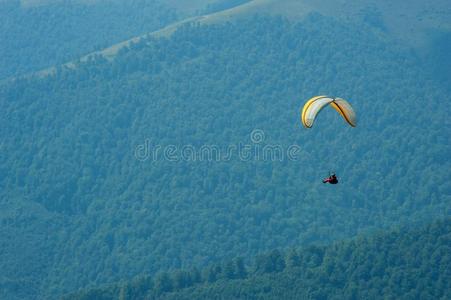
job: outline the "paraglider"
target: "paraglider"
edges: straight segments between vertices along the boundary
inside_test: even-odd
[[[314,122],[317,116],[322,109],[328,105],[335,109],[344,119],[351,127],[356,127],[357,123],[356,119],[356,115],[351,105],[345,100],[341,98],[335,97],[326,96],[316,96],[308,100],[303,107],[301,114],[301,121],[304,127],[308,128],[312,128]],[[323,183],[336,184],[338,183],[338,179],[335,173],[329,174],[329,177],[323,179]]]

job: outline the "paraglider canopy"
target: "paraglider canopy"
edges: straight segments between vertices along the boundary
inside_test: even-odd
[[[347,123],[353,127],[356,127],[356,115],[351,105],[345,100],[341,98],[336,97],[322,96],[315,96],[307,101],[302,110],[301,117],[301,122],[307,129],[312,127],[316,117],[321,110],[326,106],[329,105],[333,107],[344,118]]]

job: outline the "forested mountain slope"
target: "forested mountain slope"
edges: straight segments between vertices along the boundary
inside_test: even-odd
[[[420,55],[430,64],[429,71],[445,76],[449,76],[449,65],[446,54],[451,46],[451,8],[446,0],[436,0],[432,5],[420,0],[406,2],[401,0],[391,1],[356,0],[350,1],[322,0],[205,0],[190,1],[181,0],[170,0],[163,2],[169,7],[177,10],[178,14],[187,17],[156,31],[143,34],[87,55],[103,55],[107,57],[115,56],[118,50],[140,40],[149,34],[153,36],[170,35],[179,27],[193,22],[201,24],[219,24],[255,14],[263,14],[289,17],[291,20],[300,21],[308,15],[314,13],[318,13],[336,21],[355,22],[363,23],[381,36],[406,47],[410,47]],[[86,60],[87,56],[81,59]]]
[[[120,1],[110,0],[88,1],[40,1],[45,3],[15,0],[0,1],[0,32],[1,36],[0,51],[0,79],[12,76],[21,75],[77,59],[81,56],[96,50],[102,49],[125,39],[159,29],[176,20],[176,12],[155,0],[136,0]]]
[[[451,221],[447,219],[422,228],[413,230],[400,229],[321,247],[315,246],[283,252],[276,250],[253,259],[247,267],[240,257],[221,264],[212,265],[202,270],[179,270],[167,273],[161,273],[153,278],[143,276],[131,281],[102,288],[81,291],[64,297],[65,300],[118,299],[252,299],[449,299],[451,295]]]
[[[176,10],[178,14],[187,17],[158,30],[140,35],[89,54],[80,59],[84,61],[93,55],[102,55],[108,58],[114,57],[120,49],[138,41],[147,35],[158,36],[167,36],[173,33],[176,29],[189,23],[195,22],[201,24],[218,24],[257,14],[264,15],[283,16],[295,21],[300,21],[310,14],[317,13],[337,21],[363,23],[369,30],[374,31],[395,43],[399,43],[416,51],[425,61],[426,70],[442,80],[449,78],[451,67],[446,55],[451,50],[451,8],[446,0],[437,0],[432,4],[419,0],[406,2],[401,0],[389,1],[356,0],[348,1],[324,0],[199,0],[195,1],[173,0],[162,1],[168,6]],[[42,73],[46,74],[55,68],[51,68]],[[74,66],[69,61],[67,66]]]
[[[0,84],[0,184],[2,245],[0,282],[2,293],[12,299],[52,298],[65,292],[174,268],[199,266],[240,255],[250,257],[262,251],[341,239],[365,230],[407,222],[427,222],[450,214],[449,108],[445,88],[424,76],[422,67],[408,49],[398,48],[365,25],[335,21],[314,13],[301,22],[293,22],[280,17],[249,17],[236,22],[207,26],[185,25],[168,38],[143,40],[122,51],[110,62],[99,56],[72,69],[61,68],[55,75],[42,78],[24,78]],[[354,105],[359,117],[358,128],[349,128],[333,110],[323,112],[312,131],[300,128],[299,109],[306,99],[317,94],[331,94],[346,98]],[[204,145],[224,148],[241,145],[254,145],[252,156],[242,159],[235,150],[230,159],[182,160],[180,150],[185,144],[199,149]],[[254,153],[264,145],[278,145],[285,150],[295,144],[301,149],[293,159],[262,159]],[[143,155],[141,149],[154,149],[159,146],[175,148],[175,160]],[[338,172],[342,182],[337,186],[324,186],[320,179],[332,169]],[[261,134],[257,144],[250,139],[252,132]],[[16,244],[18,233],[25,241]]]

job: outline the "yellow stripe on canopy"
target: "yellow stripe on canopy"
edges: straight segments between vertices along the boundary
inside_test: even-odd
[[[311,128],[318,114],[323,108],[329,104],[337,111],[338,111],[348,124],[355,128],[356,124],[356,115],[351,105],[345,100],[341,98],[337,98],[326,96],[315,96],[307,101],[302,110],[301,117],[301,121],[303,125],[307,128]]]
[[[311,128],[313,124],[313,120],[310,121],[307,117],[310,114],[312,106],[317,100],[324,98],[328,98],[329,97],[322,95],[324,96],[316,96],[308,100],[304,106],[302,110],[301,117],[301,121],[305,128]]]
[[[356,127],[356,116],[354,111],[349,103],[345,100],[340,98],[336,98],[333,102],[330,103],[331,106],[340,113],[342,117],[346,120],[347,123],[353,127]]]

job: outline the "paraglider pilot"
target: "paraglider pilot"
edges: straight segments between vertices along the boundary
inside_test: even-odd
[[[338,179],[335,173],[333,173],[327,178],[323,179],[323,183],[337,184],[338,183]]]

